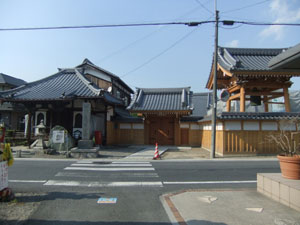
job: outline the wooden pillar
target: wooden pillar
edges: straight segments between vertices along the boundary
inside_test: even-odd
[[[284,98],[285,106],[285,110],[286,112],[290,112],[291,111],[290,106],[289,96],[288,87],[284,87],[283,89],[284,93]]]
[[[228,100],[226,103],[226,111],[229,112],[231,111],[231,100]]]
[[[269,112],[269,106],[267,102],[268,102],[268,100],[267,96],[264,96],[263,100],[264,98],[264,104],[265,112]]]
[[[240,89],[240,112],[245,112],[245,88],[242,86]]]

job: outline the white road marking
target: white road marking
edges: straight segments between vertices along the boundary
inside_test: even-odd
[[[20,183],[44,183],[48,181],[46,180],[9,180],[9,182]]]
[[[132,161],[114,161],[116,162],[112,162],[112,164],[152,164],[150,162],[144,161],[136,161],[138,162]]]
[[[90,164],[93,164],[93,162],[91,161],[78,161],[75,163],[84,164],[88,164],[86,165]]]
[[[53,180],[49,180],[48,182],[43,185],[52,186],[70,186],[89,187],[130,187],[134,186],[147,187],[145,186],[152,187],[163,187],[163,186],[162,182],[158,181],[160,182],[95,182],[75,181],[71,181]]]
[[[81,164],[77,163],[75,164],[71,164],[71,166],[93,167],[144,167],[142,166],[146,167],[150,167],[152,165],[148,164]]]
[[[78,170],[95,171],[153,171],[156,169],[152,168],[95,168],[79,167],[67,167],[63,169],[66,170]]]
[[[231,184],[248,183],[257,183],[257,181],[255,180],[250,180],[246,181],[194,181],[178,182],[174,181],[176,182],[163,182],[163,184],[170,185],[177,184],[181,185],[182,184]]]
[[[93,161],[89,160],[87,161],[83,160],[79,160],[75,163],[84,164],[102,164],[106,165],[111,164],[151,164],[151,162],[147,161],[111,161],[113,162],[107,161]]]
[[[246,210],[255,212],[260,213],[263,211],[263,208],[245,208]]]
[[[59,172],[54,176],[59,177],[98,177],[98,178],[102,176],[97,173],[93,174],[89,173],[88,174],[83,172],[82,173],[78,172]],[[110,174],[110,177],[121,177],[119,176],[126,177],[159,177],[157,173],[153,173],[147,172],[149,173],[137,173],[123,172],[122,175],[118,174]]]

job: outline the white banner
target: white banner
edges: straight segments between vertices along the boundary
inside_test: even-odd
[[[0,191],[8,187],[8,166],[6,161],[2,161],[4,162],[0,162]]]
[[[54,130],[53,133],[53,143],[64,143],[64,130]]]

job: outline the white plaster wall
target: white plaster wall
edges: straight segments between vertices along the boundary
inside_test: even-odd
[[[120,125],[120,129],[131,129],[131,124],[127,123],[121,123]]]
[[[104,80],[109,82],[113,82],[111,80],[111,77],[107,75],[106,74],[99,71],[96,71],[91,69],[87,69],[85,72],[85,74],[89,74]]]
[[[132,130],[133,129],[141,130],[144,129],[144,124],[133,124],[132,126]]]
[[[259,122],[257,121],[250,121],[252,122],[248,121],[245,121],[243,125],[243,129],[246,130],[258,131],[260,129],[259,126]]]
[[[180,128],[189,128],[189,124],[183,123],[181,123],[180,126]]]
[[[273,122],[269,121],[271,122],[262,122],[262,130],[269,131],[267,130],[272,131],[276,131],[278,130],[278,126],[277,122]]]
[[[223,130],[223,123],[217,123],[216,126],[216,130]]]
[[[241,122],[239,121],[226,121],[225,124],[225,130],[241,130]]]
[[[191,124],[191,125],[190,129],[193,130],[200,130],[200,126],[197,124]]]

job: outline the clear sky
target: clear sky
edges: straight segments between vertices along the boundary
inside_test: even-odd
[[[29,82],[44,78],[57,72],[57,68],[63,68],[74,67],[87,58],[95,64],[119,76],[133,89],[137,87],[149,88],[162,87],[183,87],[190,86],[194,92],[208,91],[205,87],[211,67],[214,47],[214,24],[207,24],[196,27],[190,27],[182,25],[174,26],[150,26],[62,30],[22,31],[0,31],[0,72],[22,79]],[[64,26],[163,22],[181,22],[214,20],[214,0],[25,0],[0,0],[0,28]],[[218,0],[217,8],[220,12],[220,19],[261,22],[300,23],[300,0]],[[273,48],[290,47],[300,43],[300,27],[262,26],[235,25],[231,27],[220,26],[219,33],[219,45],[230,47],[265,48]],[[295,78],[292,89],[300,90],[300,78]]]

